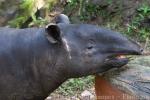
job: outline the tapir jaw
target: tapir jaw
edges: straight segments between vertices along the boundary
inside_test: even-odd
[[[107,59],[105,59],[104,64],[107,65],[112,66],[113,68],[113,66],[118,68],[125,65],[129,62],[132,57],[127,55],[138,55],[142,54],[139,52],[135,52],[131,51],[133,52],[130,52],[126,53],[128,52],[124,53],[117,53],[110,55],[112,56],[107,57]]]
[[[105,59],[105,63],[110,62],[108,63],[112,62],[112,65],[117,66],[119,67],[127,64],[130,60],[130,58],[131,56],[129,58],[129,55],[136,55],[141,55],[143,50],[138,44],[134,42],[129,40],[129,42],[128,40],[125,44],[124,42],[124,45],[120,46],[120,48],[113,50],[111,52],[108,56],[106,60]],[[115,65],[116,64],[118,65]]]

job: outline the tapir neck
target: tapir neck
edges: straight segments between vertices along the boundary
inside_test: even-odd
[[[34,67],[34,75],[39,84],[40,84],[41,88],[45,95],[47,95],[54,91],[61,84],[67,79],[65,73],[65,72],[62,66],[64,66],[64,56],[61,56],[64,52],[63,48],[58,44],[53,44],[48,41],[46,37],[47,36],[44,36],[43,32],[39,32],[36,37],[33,43],[32,49],[34,53],[33,62],[32,67]]]

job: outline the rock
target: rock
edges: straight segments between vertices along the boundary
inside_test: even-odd
[[[150,98],[150,56],[141,56],[143,57],[139,57],[131,61],[128,65],[123,67],[116,70],[108,71],[108,72],[104,74],[105,79],[113,86],[116,88],[117,88],[125,93],[129,94],[134,97],[135,97],[141,100],[150,100],[146,98]]]
[[[81,100],[75,96],[73,96],[73,98],[72,96],[70,100]]]
[[[82,92],[81,95],[81,100],[90,100],[94,98],[94,95],[90,92],[87,90],[86,90]]]
[[[45,99],[46,100],[52,100],[52,97],[50,96]]]

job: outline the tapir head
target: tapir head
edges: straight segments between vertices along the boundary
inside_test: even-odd
[[[46,28],[48,40],[52,43],[56,45],[62,45],[64,49],[66,52],[67,57],[65,58],[64,56],[65,67],[71,77],[75,77],[93,74],[104,72],[114,67],[119,67],[124,65],[128,63],[128,59],[126,58],[119,58],[116,56],[123,55],[137,55],[141,54],[142,50],[138,44],[128,39],[124,36],[122,34],[93,25],[85,24],[69,24],[68,17],[65,17],[66,23],[62,18],[66,15],[61,15],[58,17],[59,21],[55,24],[49,24]]]

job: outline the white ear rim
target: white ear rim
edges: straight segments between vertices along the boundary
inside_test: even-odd
[[[52,43],[57,43],[57,41],[51,37],[50,36],[49,37],[47,33],[46,35],[47,39]]]
[[[47,29],[49,26],[53,25],[57,25],[54,23],[50,23],[44,27]]]
[[[52,43],[57,43],[57,41],[51,37],[46,33],[45,34],[48,40]],[[51,23],[47,25],[46,24],[45,29],[49,29],[47,28],[52,25],[57,25],[53,23]]]

